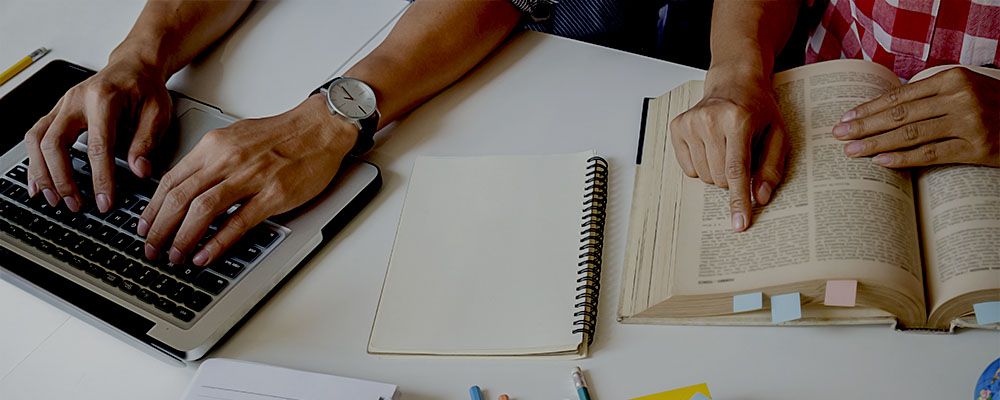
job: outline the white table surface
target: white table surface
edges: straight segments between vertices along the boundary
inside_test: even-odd
[[[595,399],[624,399],[707,381],[716,400],[891,398],[924,399],[971,399],[973,385],[985,366],[1000,355],[1000,334],[970,330],[949,336],[901,334],[884,327],[692,327],[620,325],[615,320],[634,170],[633,166],[642,97],[656,96],[685,81],[703,77],[702,71],[546,35],[527,33],[516,38],[460,82],[379,134],[377,146],[369,158],[383,168],[384,186],[378,196],[211,357],[228,357],[398,384],[406,399],[465,399],[469,385],[480,384],[490,399],[505,391],[518,400],[575,398],[567,372],[579,364],[589,378]],[[538,361],[439,359],[383,359],[368,355],[365,349],[412,163],[416,155],[545,154],[581,151],[594,148],[611,163],[611,197],[598,331],[590,358],[577,361]],[[6,283],[0,281],[0,399],[179,399],[195,369],[170,366],[76,319]],[[297,58],[274,60],[322,45],[324,37],[297,32],[323,32],[320,15],[366,14],[370,24],[351,18],[328,28],[333,35],[346,25],[367,25],[369,37],[402,7],[395,1],[264,2],[207,58],[169,83],[172,87],[214,103],[239,116],[271,115],[292,106],[355,52],[315,53]],[[131,25],[142,4],[111,1],[67,2],[4,0],[0,4],[0,66],[7,66],[40,45],[56,49],[47,58],[62,58],[98,68]],[[0,96],[39,67],[34,66],[0,88]],[[292,65],[299,73],[280,72]]]

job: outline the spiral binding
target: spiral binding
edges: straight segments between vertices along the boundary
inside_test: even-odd
[[[575,308],[583,308],[574,313],[574,317],[580,317],[573,324],[573,334],[582,333],[586,335],[588,346],[592,343],[596,326],[599,294],[607,200],[608,178],[608,162],[600,157],[595,156],[588,159],[585,194],[584,196],[581,238],[581,243],[578,267],[577,291]]]

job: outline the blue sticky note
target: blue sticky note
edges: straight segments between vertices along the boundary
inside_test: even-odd
[[[795,292],[771,297],[772,323],[779,323],[794,320],[801,318],[801,313],[800,294]]]
[[[733,296],[733,312],[736,313],[763,309],[762,308],[762,299],[763,295],[762,292],[757,292],[753,293],[750,293]]]
[[[976,315],[977,323],[981,325],[1000,322],[1000,301],[994,301],[992,302],[986,302],[974,304],[974,310]]]
[[[689,399],[691,400],[711,400],[710,398],[699,392],[698,393],[694,393],[696,394]]]

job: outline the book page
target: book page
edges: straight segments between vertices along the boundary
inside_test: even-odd
[[[924,254],[929,290],[929,303],[932,312],[948,300],[975,291],[1000,289],[1000,252],[997,247],[1000,242],[1000,169],[982,166],[957,165],[934,167],[922,170],[919,175],[918,183]]]
[[[989,290],[1000,291],[1000,251],[997,246],[1000,241],[1000,169],[980,166],[953,165],[927,168],[918,171],[917,188],[924,260],[927,279],[929,311],[933,314],[946,302],[966,294]],[[924,79],[949,68],[962,67],[1000,80],[1000,70],[978,67],[948,65],[930,68],[915,75],[911,82]]]
[[[792,150],[787,159],[784,179],[771,204],[755,209],[751,228],[743,233],[732,232],[727,191],[692,179],[684,179],[679,223],[681,233],[676,248],[677,273],[671,288],[675,294],[697,295],[728,292],[821,279],[849,278],[875,281],[898,290],[908,296],[916,307],[923,308],[922,272],[911,181],[908,173],[877,166],[868,159],[848,159],[843,152],[844,143],[832,137],[832,128],[848,109],[878,96],[900,83],[891,71],[870,62],[843,60],[801,67],[775,75],[774,85],[780,108],[791,137]]]

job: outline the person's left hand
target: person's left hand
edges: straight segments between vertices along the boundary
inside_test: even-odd
[[[952,163],[975,164],[1000,167],[1000,81],[963,68],[953,68],[938,73],[926,79],[902,86],[845,113],[841,123],[832,128],[834,137],[841,140],[856,140],[844,145],[845,155],[855,158],[874,155],[873,162],[883,166],[897,168]]]
[[[357,137],[357,127],[330,114],[321,95],[314,95],[292,110],[273,117],[239,121],[227,127],[208,132],[189,154],[163,176],[137,226],[137,234],[146,237],[145,256],[154,260],[165,250],[171,263],[179,264],[185,261],[205,234],[212,220],[238,202],[242,204],[191,259],[192,264],[203,266],[212,262],[245,233],[268,217],[293,209],[319,194],[332,180]]]

